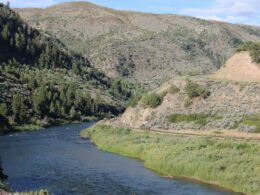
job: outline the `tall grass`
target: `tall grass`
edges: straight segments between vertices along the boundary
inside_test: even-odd
[[[190,176],[205,181],[215,181],[221,186],[233,189],[234,191],[243,192],[247,194],[260,194],[260,143],[251,141],[238,141],[227,139],[222,140],[214,138],[191,137],[173,136],[150,133],[146,132],[142,133],[131,131],[130,129],[99,124],[89,129],[84,130],[80,133],[82,137],[90,138],[97,146],[100,149],[143,160],[146,167],[168,176]]]

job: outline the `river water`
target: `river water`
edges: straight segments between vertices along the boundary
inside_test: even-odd
[[[92,123],[83,123],[81,124],[76,124],[53,127],[43,130],[31,132],[13,134],[0,137],[0,154],[3,168],[5,173],[9,176],[8,183],[13,190],[20,191],[25,191],[41,189],[47,189],[53,194],[62,195],[73,194],[71,195],[90,194],[112,195],[123,194],[144,194],[197,195],[226,195],[231,193],[227,192],[207,186],[186,181],[179,181],[163,178],[143,167],[142,162],[105,152],[100,151],[88,140],[81,139],[79,136],[81,130],[94,124]]]

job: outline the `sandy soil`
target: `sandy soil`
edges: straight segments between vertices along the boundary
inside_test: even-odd
[[[241,53],[237,53],[226,62],[225,66],[223,66],[218,72],[217,70],[216,74],[212,77],[216,79],[221,79],[239,81],[241,81],[260,82],[260,66],[257,64],[252,62],[252,60],[248,52],[239,52]]]

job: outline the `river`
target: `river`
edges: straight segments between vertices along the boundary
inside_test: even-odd
[[[0,137],[0,154],[3,168],[5,173],[9,176],[8,181],[11,188],[17,191],[25,191],[41,189],[48,189],[51,193],[59,195],[65,195],[98,194],[105,195],[109,194],[113,195],[120,194],[147,194],[194,195],[226,195],[231,193],[213,187],[186,181],[181,181],[163,178],[143,167],[142,162],[113,154],[100,151],[88,140],[81,139],[78,133],[83,129],[93,125],[93,123],[83,123],[53,127],[43,130],[31,132],[12,134]]]

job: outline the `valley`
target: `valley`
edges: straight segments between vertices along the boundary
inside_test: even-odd
[[[0,193],[12,194],[16,191],[39,195],[58,194],[206,194],[239,194],[258,195],[260,191],[260,144],[260,27],[241,24],[233,24],[172,14],[158,14],[116,10],[85,2],[66,2],[43,8],[10,8],[9,4],[0,3],[0,136],[0,156]],[[143,168],[141,163],[129,158],[141,160],[146,168],[150,169],[159,175]],[[128,157],[121,157],[116,154]]]

